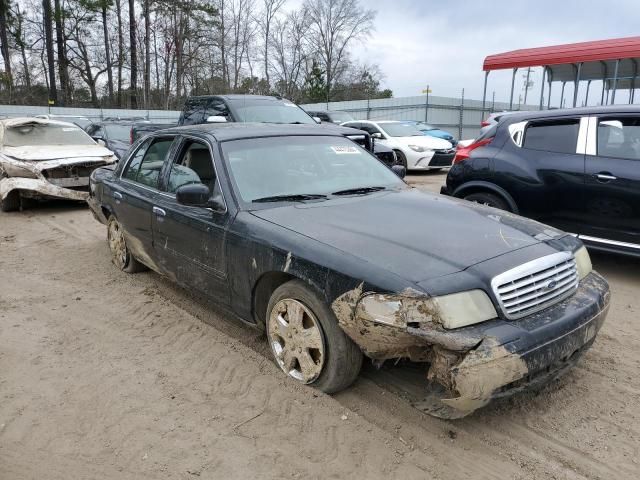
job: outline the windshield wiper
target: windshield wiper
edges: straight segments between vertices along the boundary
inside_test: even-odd
[[[372,186],[370,187],[361,187],[349,189],[342,190],[332,193],[332,195],[342,195],[363,194],[370,193],[378,191],[385,190],[387,187],[379,186]]]
[[[286,195],[277,195],[264,197],[252,200],[253,203],[262,203],[284,201],[297,201],[314,200],[325,199],[328,197],[323,194],[290,194]]]

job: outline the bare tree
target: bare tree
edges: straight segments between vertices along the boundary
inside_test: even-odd
[[[138,71],[137,66],[137,54],[136,31],[135,0],[129,0],[129,27],[130,49],[130,106],[133,110],[138,108],[137,99],[137,75]]]
[[[326,73],[326,79],[327,101],[330,101],[331,89],[343,66],[343,61],[348,51],[348,46],[355,40],[368,36],[373,29],[373,21],[376,15],[375,10],[363,9],[357,0],[305,0],[304,4],[310,23],[310,42],[322,61],[322,66]]]
[[[55,74],[55,64],[53,42],[53,36],[51,12],[51,5],[50,0],[42,0],[43,10],[43,20],[44,26],[47,61],[49,95],[51,100],[57,105],[57,94]]]
[[[11,88],[12,83],[12,71],[9,44],[8,26],[11,13],[10,4],[10,0],[0,0],[0,53],[3,57],[6,81],[7,85]]]
[[[60,103],[63,107],[67,103],[70,93],[69,71],[68,70],[67,51],[66,40],[64,30],[64,13],[59,0],[54,0],[54,6],[55,8],[54,15],[56,35],[56,48],[58,63],[60,90]]]
[[[263,57],[264,73],[267,83],[270,83],[269,68],[270,70],[269,60],[271,29],[275,17],[285,4],[287,0],[263,0],[263,7],[262,18],[260,24],[263,36]]]
[[[304,43],[308,28],[308,23],[304,11],[292,11],[283,18],[277,18],[274,23],[269,40],[269,47],[272,52],[273,61],[270,65],[275,79],[274,86],[275,91],[288,98],[297,100],[300,92],[307,55]]]
[[[124,38],[122,18],[122,13],[121,0],[115,0],[117,20],[118,42],[117,81],[117,106],[122,108],[122,98],[123,74],[122,75],[124,60]]]

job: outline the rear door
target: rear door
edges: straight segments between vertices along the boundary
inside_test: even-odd
[[[613,114],[590,118],[586,163],[586,216],[582,233],[597,243],[618,242],[631,243],[636,245],[635,249],[640,253],[640,114]]]
[[[550,119],[527,122],[521,138],[516,132],[506,141],[514,143],[503,150],[495,160],[497,177],[503,172],[509,179],[509,192],[514,198],[522,215],[533,218],[572,233],[578,233],[584,217],[583,195],[585,162],[584,147],[579,144],[579,133],[581,129],[581,117],[570,118]],[[504,165],[508,166],[509,171],[504,171]],[[507,160],[498,166],[499,160]],[[580,135],[580,143],[585,140]],[[510,160],[508,155],[515,155]]]
[[[153,243],[151,219],[151,208],[160,192],[159,187],[160,173],[165,159],[169,154],[174,140],[174,136],[152,137],[144,142],[129,159],[121,174],[120,180],[112,191],[114,213],[124,232],[127,245],[136,257],[149,266],[153,265]]]
[[[192,183],[202,183],[208,186],[212,196],[222,197],[220,186],[213,160],[212,149],[209,143],[201,139],[184,136],[170,163],[166,180],[163,184],[163,194],[155,198],[152,219],[155,251],[159,261],[158,265],[162,271],[182,284],[207,295],[224,304],[229,303],[225,250],[226,233],[230,218],[226,208],[218,212],[210,208],[186,206],[176,202],[175,193],[179,187]]]

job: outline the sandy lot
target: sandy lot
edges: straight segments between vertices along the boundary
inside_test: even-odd
[[[640,474],[640,262],[622,257],[593,255],[594,266],[611,282],[613,294],[611,313],[595,344],[575,370],[537,394],[527,394],[494,404],[460,421],[441,421],[414,410],[388,380],[394,371],[377,371],[368,365],[352,389],[331,397],[297,385],[284,376],[270,360],[263,336],[152,272],[130,275],[117,271],[110,263],[104,228],[92,219],[88,209],[67,204],[56,204],[17,213],[0,215],[0,479],[122,479],[265,478],[400,478],[633,479]],[[444,175],[410,176],[410,182],[437,191]]]

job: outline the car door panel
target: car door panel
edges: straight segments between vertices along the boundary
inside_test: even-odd
[[[590,149],[586,156],[586,169],[585,202],[587,216],[582,234],[589,236],[640,245],[640,115],[618,114],[591,118],[590,127],[590,139],[597,150]]]

